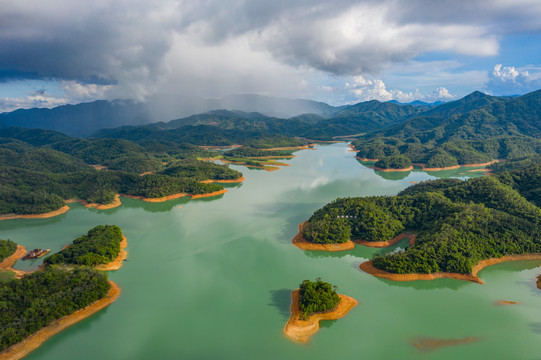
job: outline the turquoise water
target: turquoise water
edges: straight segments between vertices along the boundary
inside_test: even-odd
[[[487,268],[480,273],[486,285],[443,279],[426,282],[397,283],[375,278],[359,270],[358,265],[380,250],[358,247],[353,250],[339,253],[303,252],[290,244],[299,223],[307,219],[313,211],[337,197],[394,194],[417,181],[433,178],[434,173],[414,171],[393,179],[362,166],[344,144],[334,144],[297,152],[290,165],[272,173],[232,166],[245,174],[244,184],[229,187],[229,192],[219,197],[195,200],[179,199],[157,204],[124,198],[122,207],[100,211],[72,203],[68,213],[49,219],[4,221],[0,223],[0,237],[9,238],[29,248],[51,248],[53,253],[97,224],[118,224],[128,238],[128,260],[121,269],[110,273],[110,278],[122,287],[122,295],[111,306],[50,339],[26,359],[319,359],[340,358],[405,359],[458,359],[463,358],[532,359],[541,357],[541,293],[534,285],[535,278],[541,271],[539,261],[506,263]],[[324,323],[322,329],[305,345],[293,343],[282,334],[289,315],[290,293],[303,280],[317,277],[338,285],[340,292],[354,297],[361,303],[343,319]],[[476,342],[431,350],[419,350],[410,343],[420,337],[443,339],[478,338]],[[16,267],[26,269],[39,266],[40,260],[32,262],[17,262]],[[511,306],[495,306],[494,302],[501,299],[521,302]],[[480,176],[458,170],[448,176]]]

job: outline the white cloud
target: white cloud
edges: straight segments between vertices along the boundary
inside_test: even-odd
[[[448,101],[456,98],[457,97],[451,94],[446,88],[442,87],[437,88],[428,94],[423,94],[417,89],[412,92],[404,91],[397,89],[388,89],[385,83],[380,79],[369,79],[361,75],[359,75],[354,77],[352,83],[346,83],[346,88],[355,95],[357,101],[363,101],[374,100],[385,101],[396,100],[400,102],[407,103],[417,100],[428,102],[443,101]]]
[[[537,90],[541,87],[541,66],[531,66],[516,68],[512,66],[503,66],[503,64],[497,64],[490,73],[488,81],[486,85],[486,92],[504,95],[522,94],[526,92]]]
[[[57,106],[64,105],[68,103],[68,98],[60,98],[50,94],[45,91],[36,91],[31,93],[24,97],[6,97],[0,98],[0,112],[7,112],[22,108],[46,107],[49,108]]]

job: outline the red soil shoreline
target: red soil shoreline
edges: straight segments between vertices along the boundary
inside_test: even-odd
[[[118,207],[118,206],[122,205],[119,194],[116,194],[113,202],[109,204],[105,204],[89,203],[84,200],[79,200],[84,206],[90,208],[94,208],[98,210],[104,210]]]
[[[377,248],[383,248],[392,246],[399,242],[405,238],[409,238],[409,246],[413,246],[416,241],[417,234],[409,232],[402,233],[390,240],[376,242],[357,239],[348,241],[344,243],[324,244],[318,244],[310,242],[303,237],[303,229],[309,221],[299,224],[299,231],[292,240],[292,244],[303,250],[314,251],[326,251],[331,252],[351,250],[354,249],[356,244],[368,247]]]
[[[69,206],[65,205],[59,209],[51,212],[40,214],[18,215],[12,214],[14,215],[0,215],[0,221],[4,220],[21,219],[41,219],[53,217],[62,214],[66,212],[70,209]]]
[[[28,253],[25,247],[21,245],[17,245],[16,251],[11,255],[3,260],[0,264],[0,271],[14,272],[16,278],[21,278],[29,272],[21,270],[15,269],[14,270],[12,266],[16,263],[15,262],[23,257]]]
[[[473,268],[471,274],[465,274],[441,272],[428,274],[396,274],[387,272],[376,268],[372,265],[372,261],[367,261],[359,265],[360,269],[376,277],[396,281],[434,280],[440,278],[447,278],[475,282],[475,283],[484,284],[484,282],[476,275],[485,267],[509,261],[530,260],[541,260],[541,254],[524,254],[522,255],[511,255],[498,258],[493,258],[480,261]]]
[[[16,360],[21,359],[40,346],[47,340],[70,326],[90,316],[113,303],[119,297],[121,290],[119,286],[110,280],[111,288],[105,297],[82,309],[78,310],[72,314],[63,317],[54,321],[49,325],[39,330],[35,333],[26,338],[20,342],[11,346],[0,353],[0,360]]]
[[[239,183],[244,182],[245,178],[246,177],[240,177],[240,178],[228,180],[214,180],[212,179],[200,181],[202,183],[207,183],[205,184],[214,183]]]
[[[385,169],[373,166],[374,167],[370,167],[373,169],[384,172],[398,172],[409,171],[413,170],[413,166],[407,167],[409,168],[396,169],[392,168],[388,169]]]
[[[372,161],[376,162],[380,160],[378,159],[370,159],[357,156],[354,157],[357,159],[363,161],[368,161],[372,162]]]
[[[312,314],[307,320],[301,320],[300,317],[301,313],[299,307],[299,288],[291,293],[292,301],[290,309],[291,316],[284,328],[284,334],[289,338],[294,341],[305,343],[308,342],[309,338],[319,330],[319,322],[322,320],[335,320],[343,317],[358,304],[357,300],[348,296],[339,294],[341,301],[335,310],[329,312]]]
[[[119,254],[116,259],[107,264],[102,264],[95,266],[96,269],[102,271],[111,271],[120,269],[122,266],[124,261],[127,257],[127,251],[125,250],[128,245],[127,240],[127,239],[123,234],[122,242],[121,240],[120,246],[120,250]]]
[[[303,250],[316,251],[325,251],[332,252],[350,250],[355,248],[355,243],[351,241],[345,243],[327,244],[318,244],[312,243],[306,240],[303,236],[303,230],[304,226],[309,222],[307,220],[299,225],[299,231],[297,235],[292,239],[292,244],[299,248]]]
[[[227,189],[223,189],[218,191],[205,194],[199,194],[191,195],[191,199],[197,199],[201,198],[210,197],[216,196],[224,194],[228,191]]]
[[[126,195],[122,195],[123,197],[135,199],[144,200],[143,201],[156,203],[160,202],[164,202],[168,200],[179,198],[188,195],[184,193],[177,193],[179,194],[175,194],[159,198],[147,198],[142,196]]]

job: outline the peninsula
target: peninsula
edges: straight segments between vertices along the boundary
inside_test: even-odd
[[[403,251],[377,255],[370,261],[361,264],[361,269],[375,276],[396,281],[427,280],[445,277],[483,283],[476,274],[484,267],[505,261],[541,259],[541,236],[540,231],[541,211],[537,192],[541,177],[541,164],[501,172],[495,175],[465,181],[450,179],[428,181],[411,186],[395,196],[338,199],[316,211],[302,228],[297,238],[303,238],[314,244],[344,244],[357,238],[356,243],[377,247],[390,246],[406,236],[410,238],[409,246]]]

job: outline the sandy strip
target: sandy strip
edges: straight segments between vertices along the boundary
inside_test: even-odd
[[[393,168],[385,169],[373,166],[374,167],[370,167],[373,169],[384,172],[396,172],[405,171],[409,171],[413,170],[413,166],[407,167],[409,168],[395,169]]]
[[[461,167],[474,167],[487,166],[500,161],[498,160],[492,160],[492,161],[484,163],[465,164],[447,167],[437,168],[427,168],[424,164],[418,163],[413,164],[419,166],[421,167],[423,171],[435,171],[450,170],[457,169]],[[479,170],[475,170],[473,171],[477,171]]]
[[[309,149],[309,147],[308,145],[304,145],[302,146],[284,147],[279,147],[271,148],[259,149],[262,150],[268,151],[287,150],[300,150]]]
[[[368,161],[372,162],[372,161],[376,162],[380,160],[378,159],[370,159],[357,156],[355,156],[355,158],[361,161]]]
[[[287,337],[294,341],[305,343],[308,342],[309,338],[319,330],[319,322],[322,320],[335,320],[343,317],[354,307],[358,304],[357,300],[351,297],[343,295],[339,295],[341,300],[338,306],[335,310],[329,312],[312,314],[307,320],[301,320],[300,317],[301,313],[299,307],[299,289],[292,291],[292,302],[290,310],[291,314],[290,318],[285,327],[284,332]]]
[[[121,268],[125,259],[127,258],[127,251],[125,250],[128,244],[127,242],[127,238],[123,235],[122,241],[120,243],[120,250],[119,254],[116,259],[115,259],[111,262],[107,264],[102,264],[95,266],[96,269],[102,271],[108,271],[117,270]]]
[[[432,351],[438,349],[442,347],[458,345],[470,343],[480,340],[479,338],[471,337],[466,337],[462,339],[443,339],[423,337],[412,340],[411,344],[418,349],[425,351]]]
[[[25,247],[18,244],[16,251],[10,256],[4,259],[0,264],[0,270],[3,271],[14,272],[16,278],[21,278],[29,272],[21,270],[13,269],[12,267],[16,261],[20,259],[26,255],[27,251]]]
[[[515,305],[520,303],[515,301],[501,300],[499,300],[495,302],[494,305],[502,306],[503,305]]]
[[[215,183],[240,183],[244,181],[245,179],[245,177],[240,177],[240,178],[228,180],[214,180],[212,179],[200,181],[200,183],[206,183],[204,184]]]
[[[223,189],[218,191],[204,194],[199,194],[191,195],[191,199],[196,199],[200,198],[211,197],[220,195],[224,194],[229,190],[225,189]]]
[[[461,167],[461,165],[458,165],[446,167],[439,167],[429,168],[424,164],[418,163],[414,163],[414,165],[419,166],[421,167],[423,171],[437,171],[450,170],[457,169]]]
[[[325,251],[332,252],[350,250],[355,248],[355,243],[351,241],[345,243],[325,244],[318,244],[307,241],[303,236],[303,230],[304,226],[309,222],[307,220],[299,225],[299,231],[297,235],[292,239],[292,244],[299,248],[303,250],[316,251]]]
[[[110,281],[111,288],[105,297],[82,309],[54,321],[49,325],[41,329],[20,342],[9,347],[0,354],[0,360],[16,360],[21,359],[40,346],[47,340],[70,326],[90,316],[114,302],[119,297],[121,290],[114,282]]]
[[[142,196],[126,195],[121,195],[124,197],[135,199],[139,199],[144,201],[149,202],[155,203],[164,202],[168,200],[179,198],[188,195],[184,193],[177,193],[179,194],[175,194],[159,198],[147,198]]]
[[[471,274],[450,273],[442,272],[427,274],[396,274],[387,272],[376,268],[372,265],[372,261],[363,262],[359,267],[360,269],[374,276],[385,279],[396,281],[434,280],[440,278],[446,278],[469,281],[481,284],[485,283],[476,275],[485,267],[509,261],[534,260],[541,260],[541,254],[524,254],[522,255],[511,255],[498,258],[493,258],[480,261],[473,268]]]
[[[409,246],[414,246],[415,242],[416,242],[417,234],[406,232],[407,233],[402,233],[390,240],[386,241],[378,241],[378,242],[362,240],[354,240],[355,243],[363,246],[375,248],[382,248],[389,247],[394,245],[400,241],[405,238],[409,238]]]
[[[284,155],[280,156],[276,155],[278,156],[267,156],[251,157],[247,157],[247,159],[287,159],[296,157],[296,155]]]
[[[148,172],[144,172],[138,175],[142,176],[149,175],[149,174],[153,174],[156,172],[154,171],[146,171]]]
[[[67,212],[70,208],[66,205],[55,211],[50,212],[41,214],[21,215],[0,215],[0,222],[1,220],[24,219],[40,219],[53,217]]]
[[[120,195],[116,194],[113,202],[109,204],[105,204],[89,203],[83,200],[80,200],[82,204],[86,207],[90,208],[94,208],[98,210],[104,210],[118,207],[122,204],[120,200]]]

